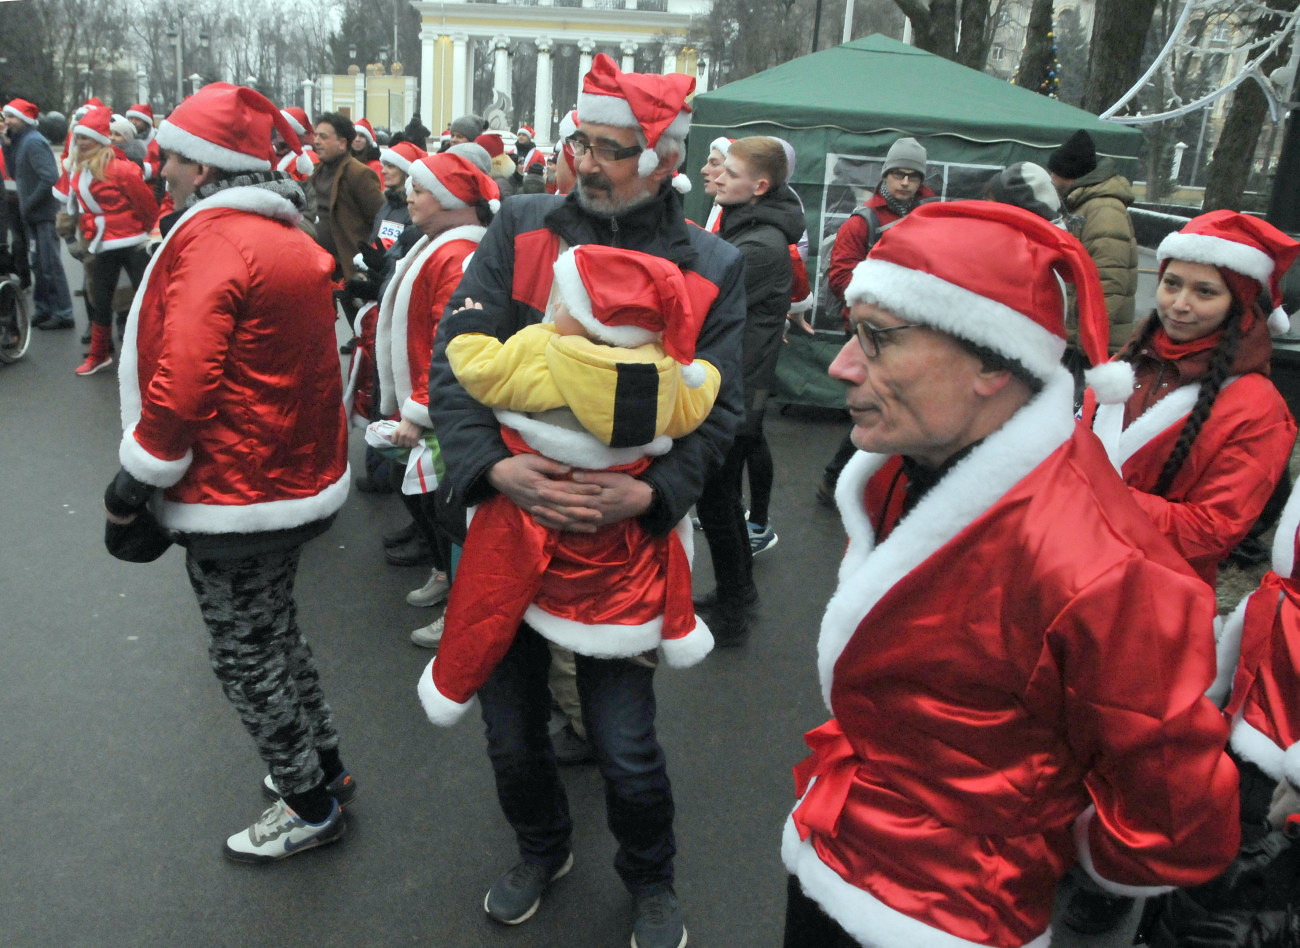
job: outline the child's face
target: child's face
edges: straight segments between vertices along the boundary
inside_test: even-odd
[[[558,334],[564,336],[576,336],[589,337],[587,330],[573,315],[565,303],[561,300],[555,300],[552,312],[553,320]]]

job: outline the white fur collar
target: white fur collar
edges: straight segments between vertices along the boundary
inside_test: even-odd
[[[1126,428],[1122,428],[1125,404],[1106,404],[1098,406],[1094,419],[1093,429],[1105,448],[1108,456],[1117,471],[1143,447],[1189,414],[1194,407],[1199,391],[1199,382],[1179,387],[1150,406]],[[1233,376],[1224,381],[1224,390],[1240,376]]]
[[[989,508],[1071,437],[1074,429],[1072,378],[1063,368],[1054,371],[1044,390],[953,467],[895,527],[889,537],[878,546],[862,500],[866,482],[888,459],[883,455],[858,453],[844,470],[835,493],[850,542],[839,572],[838,587],[827,606],[817,647],[819,677],[826,706],[834,714],[830,698],[835,664],[859,625],[894,584],[910,573]]]
[[[609,447],[587,431],[565,428],[539,420],[524,413],[499,409],[494,412],[499,422],[518,432],[529,446],[546,457],[584,470],[601,470],[630,464],[648,456],[662,456],[672,448],[672,440],[665,435],[660,435],[646,445],[618,448]]]
[[[486,232],[484,226],[464,225],[447,230],[433,238],[423,235],[398,263],[382,300],[376,330],[376,357],[381,389],[381,409],[387,416],[397,411],[400,405],[411,397],[413,388],[407,348],[408,310],[415,283],[424,265],[437,249],[454,240],[470,240],[477,244]]]

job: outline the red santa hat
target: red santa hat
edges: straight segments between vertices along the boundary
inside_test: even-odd
[[[311,134],[311,123],[304,109],[297,107],[288,107],[279,111],[301,141]]]
[[[489,157],[494,158],[503,155],[505,151],[504,141],[499,134],[492,132],[485,132],[476,137],[473,142],[479,145],[488,153]]]
[[[546,154],[539,148],[534,147],[527,155],[524,162],[525,173],[544,173],[546,162]]]
[[[584,76],[577,108],[581,121],[637,129],[645,140],[645,149],[637,162],[640,176],[648,177],[660,163],[654,148],[664,134],[683,139],[689,130],[692,110],[686,100],[694,93],[695,78],[679,73],[665,75],[622,72],[612,58],[602,52],[594,57],[591,70]]]
[[[682,365],[682,378],[690,388],[698,388],[707,378],[702,367],[692,364],[703,315],[694,313],[681,269],[668,260],[641,252],[595,244],[577,245],[560,256],[554,264],[554,277],[558,294],[576,320],[597,340],[614,346],[632,348],[661,339],[666,353]]]
[[[271,131],[273,126],[297,156],[297,167],[303,175],[313,170],[309,160],[302,152],[302,147],[296,133],[279,110],[264,96],[252,89],[219,82],[206,85],[175,108],[159,127],[157,139],[160,148],[175,152],[189,160],[230,171],[263,171],[271,169]]]
[[[1060,362],[1066,346],[1065,299],[1061,279],[1076,288],[1081,346],[1095,367],[1086,376],[1100,402],[1122,402],[1133,389],[1132,367],[1126,363],[1107,363],[1108,319],[1096,266],[1080,241],[1028,210],[988,201],[956,201],[923,205],[883,233],[864,261],[856,267],[844,297],[849,306],[866,301],[907,320],[929,326],[1013,360],[1044,383],[1062,370]]]
[[[447,152],[430,155],[412,163],[409,169],[406,187],[408,195],[412,193],[415,183],[433,193],[440,206],[448,210],[469,207],[485,202],[494,214],[500,209],[500,191],[495,181],[462,155]]]
[[[127,119],[137,119],[143,121],[151,128],[154,126],[154,117],[151,107],[146,103],[132,104],[124,114]]]
[[[2,111],[4,115],[18,118],[26,124],[33,127],[38,126],[39,108],[36,104],[22,98],[15,98],[5,105]]]
[[[78,120],[93,108],[105,107],[105,104],[97,97],[92,97],[88,99],[74,112],[73,117],[74,121]]]
[[[526,125],[523,125],[517,130],[516,135],[517,136],[526,134],[530,139],[535,139],[536,137],[535,133],[532,127]]]
[[[414,144],[406,141],[397,144],[390,148],[384,147],[380,149],[380,163],[389,164],[408,175],[412,164],[428,157],[428,153]]]
[[[111,110],[106,107],[101,106],[89,109],[73,127],[72,132],[74,136],[79,135],[97,142],[102,145],[110,145],[112,140],[110,136],[112,115]]]
[[[373,128],[367,119],[363,118],[353,121],[355,133],[363,135],[369,142],[372,147],[377,145],[377,139]]]
[[[1282,278],[1300,253],[1300,244],[1264,220],[1229,210],[1217,210],[1194,218],[1178,232],[1166,236],[1157,248],[1157,261],[1162,274],[1168,260],[1174,259],[1215,266],[1247,277],[1269,292],[1272,310],[1268,318],[1269,329],[1275,334],[1285,333],[1290,328],[1290,320],[1282,306]],[[1248,308],[1254,300],[1247,299],[1240,301]]]

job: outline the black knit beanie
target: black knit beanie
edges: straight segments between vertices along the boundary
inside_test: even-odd
[[[1097,160],[1094,142],[1088,133],[1081,129],[1055,150],[1048,159],[1048,170],[1060,177],[1069,180],[1077,179],[1091,172],[1096,168]]]

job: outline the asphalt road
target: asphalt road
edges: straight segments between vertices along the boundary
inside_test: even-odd
[[[0,710],[7,777],[0,784],[0,943],[8,946],[239,945],[617,946],[627,944],[631,904],[612,869],[613,843],[605,829],[600,779],[591,767],[570,768],[565,777],[576,822],[575,865],[532,920],[514,930],[491,924],[480,907],[487,885],[516,859],[514,842],[497,808],[480,722],[473,714],[447,732],[427,723],[414,688],[430,654],[409,644],[407,634],[432,616],[403,602],[427,573],[384,565],[378,535],[403,521],[397,499],[352,492],[332,531],[306,548],[298,586],[301,624],[313,644],[343,736],[342,753],[361,787],[342,843],[270,866],[235,865],[220,856],[223,840],[259,816],[261,765],[207,666],[205,633],[177,549],[150,566],[115,562],[102,548],[101,492],[116,469],[120,431],[115,373],[80,379],[71,372],[84,352],[75,332],[38,333],[25,360],[0,369],[0,477],[8,484],[0,558]],[[825,721],[815,675],[815,637],[844,541],[837,517],[812,501],[815,481],[845,427],[841,416],[793,411],[768,416],[777,474],[773,521],[780,543],[755,561],[763,608],[748,646],[714,654],[693,670],[662,669],[658,676],[659,726],[677,802],[677,886],[694,946],[778,946],[783,922],[785,874],[779,859],[779,832],[794,795],[790,769],[804,754],[801,734]],[[1056,945],[1121,945],[1126,937],[1086,940],[1060,933]],[[711,586],[706,552],[699,552],[696,589]],[[358,469],[362,443],[353,435],[352,463]]]

